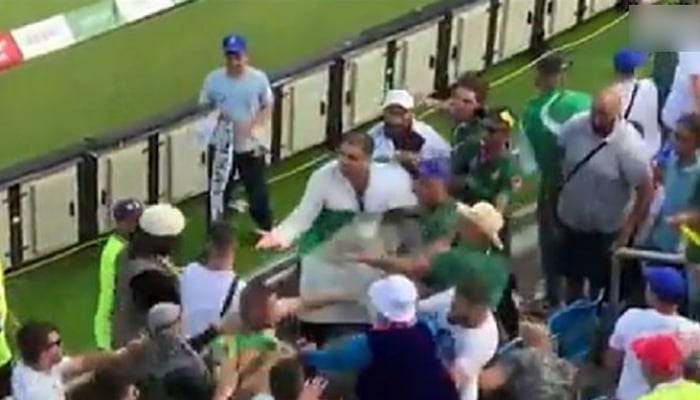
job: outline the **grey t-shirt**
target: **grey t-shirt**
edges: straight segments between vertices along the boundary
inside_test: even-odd
[[[562,189],[557,208],[559,217],[566,226],[584,232],[613,233],[621,227],[634,189],[640,186],[649,175],[649,158],[646,153],[643,140],[633,126],[622,119],[615,126],[613,132],[606,138],[602,138],[594,133],[591,126],[589,111],[571,118],[562,128],[558,141],[563,152],[562,169],[565,176],[593,149],[603,141],[608,141],[607,145],[594,155],[586,164],[579,169]]]
[[[576,370],[571,364],[551,353],[540,353],[531,348],[521,348],[512,351],[502,356],[501,364],[505,369],[507,376],[506,389],[518,400],[571,400],[575,398],[574,381]]]

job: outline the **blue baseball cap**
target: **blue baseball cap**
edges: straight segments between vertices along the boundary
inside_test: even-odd
[[[651,266],[645,267],[643,272],[650,289],[656,296],[660,300],[669,302],[675,304],[680,304],[685,300],[686,290],[686,282],[680,271],[673,267],[660,265],[662,266]]]
[[[613,58],[613,62],[615,70],[622,73],[633,73],[635,69],[642,65],[647,61],[648,57],[647,53],[631,49],[632,48],[622,48],[616,52]]]
[[[225,54],[236,54],[245,53],[247,50],[247,42],[245,38],[239,34],[233,33],[224,37],[222,41],[222,48]]]
[[[445,180],[449,179],[451,172],[450,164],[447,158],[441,157],[437,158],[421,159],[418,164],[417,172],[418,178],[438,179]]]
[[[144,209],[144,205],[141,201],[134,199],[125,199],[119,201],[115,203],[112,209],[112,214],[114,221],[121,222],[131,218],[138,218],[142,213]]]

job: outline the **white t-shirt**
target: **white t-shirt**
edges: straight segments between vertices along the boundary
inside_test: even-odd
[[[187,266],[180,277],[181,299],[183,311],[183,327],[185,335],[192,336],[203,332],[213,323],[220,319],[220,314],[225,298],[236,275],[232,270],[216,270],[210,269],[197,262],[193,262]],[[246,284],[243,280],[239,278],[236,289],[229,309],[237,311],[239,307],[241,293]]]
[[[665,125],[674,129],[678,119],[684,114],[696,111],[695,100],[691,85],[691,77],[695,75],[700,75],[700,52],[678,52],[678,61],[673,82],[667,99],[663,109],[662,118]]]
[[[419,311],[422,315],[429,314],[431,320],[438,324],[437,331],[444,330],[450,333],[454,341],[455,351],[455,359],[454,363],[460,373],[467,378],[460,388],[461,400],[478,400],[478,381],[479,373],[495,354],[498,348],[499,332],[497,324],[493,315],[490,311],[488,317],[479,327],[469,329],[450,324],[447,319],[452,301],[455,295],[455,289],[449,289],[419,302]]]
[[[627,119],[639,123],[643,130],[642,134],[649,158],[653,157],[659,150],[661,146],[661,130],[659,125],[658,116],[659,110],[658,93],[655,83],[650,79],[632,79],[619,83],[619,92],[622,99],[623,113],[630,107],[635,84],[638,88]]]
[[[68,365],[70,358],[65,358],[57,364],[48,372],[44,372],[38,371],[27,366],[21,362],[17,363],[13,370],[11,380],[13,395],[13,400],[65,400],[66,396],[66,390],[63,378],[64,371]]]
[[[642,373],[639,361],[630,349],[631,343],[640,336],[668,332],[689,333],[694,332],[700,335],[700,325],[680,315],[664,315],[653,309],[644,309],[632,308],[625,312],[617,321],[612,335],[609,340],[609,346],[613,349],[624,352],[623,366],[616,394],[618,400],[634,400],[647,393],[650,389]]]

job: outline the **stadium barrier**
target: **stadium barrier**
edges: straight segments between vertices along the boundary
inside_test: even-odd
[[[317,146],[334,146],[345,132],[365,127],[380,116],[382,97],[387,89],[404,87],[421,93],[445,93],[458,76],[467,70],[481,70],[519,54],[544,48],[548,39],[618,5],[616,0],[444,0],[416,10],[380,26],[366,30],[322,55],[272,75],[275,98],[271,121],[259,136],[270,146],[272,163]],[[203,194],[207,187],[207,153],[198,140],[198,126],[214,112],[210,109],[204,109],[191,102],[165,114],[156,116],[128,129],[87,138],[82,142],[42,157],[0,171],[0,244],[7,268],[17,269],[71,247],[92,241],[111,229],[110,209],[114,200],[127,197],[137,198],[150,203],[167,201],[175,203]]]

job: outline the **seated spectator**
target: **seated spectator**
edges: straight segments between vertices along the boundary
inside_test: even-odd
[[[606,358],[606,365],[612,375],[616,375],[621,368],[619,381],[616,392],[616,398],[620,400],[635,400],[649,391],[650,387],[644,377],[642,368],[633,348],[633,342],[640,336],[668,332],[700,333],[700,325],[678,314],[678,306],[684,302],[686,291],[686,284],[681,273],[676,268],[665,266],[649,266],[644,269],[644,273],[647,283],[646,295],[649,308],[632,308],[627,310],[616,323],[612,334],[609,340],[609,349]]]
[[[376,309],[377,320],[373,328],[367,333],[354,335],[340,345],[322,350],[306,350],[301,353],[301,358],[304,364],[322,370],[347,370],[359,372],[355,392],[359,400],[383,400],[391,398],[407,400],[414,399],[455,399],[459,398],[455,385],[437,355],[437,348],[433,333],[428,325],[416,321],[416,312],[418,293],[414,283],[400,275],[391,275],[372,284],[368,292],[372,308]]]
[[[439,156],[447,156],[450,152],[450,146],[434,128],[427,124],[416,119],[413,114],[414,98],[410,93],[404,90],[389,90],[386,95],[383,106],[383,121],[371,128],[368,133],[374,141],[374,151],[372,156],[376,160],[384,161],[395,160],[412,170],[415,166],[416,161],[420,158],[429,158]]]
[[[496,364],[481,372],[479,376],[479,383],[482,390],[488,391],[505,388],[512,398],[518,400],[575,400],[574,379],[576,370],[570,363],[558,357],[552,347],[548,329],[543,322],[522,321],[520,325],[520,336],[523,341],[523,347],[514,349],[498,357]]]
[[[476,400],[478,395],[478,380],[482,370],[496,353],[499,340],[499,329],[490,306],[491,302],[490,291],[477,274],[473,272],[465,272],[456,288],[441,293],[421,301],[418,306],[420,319],[427,322],[434,330],[438,346],[438,352],[443,362],[451,373],[458,386],[463,400]]]
[[[105,352],[67,357],[63,352],[61,336],[57,327],[50,322],[31,321],[24,324],[16,334],[17,345],[21,359],[14,367],[11,380],[14,400],[65,400],[70,382],[74,379],[86,373],[114,364],[118,364],[127,361],[132,354],[140,348],[141,344],[136,342],[130,343],[129,348],[123,348],[113,352]]]
[[[683,379],[683,354],[679,344],[673,334],[657,334],[635,339],[631,344],[630,348],[639,362],[642,374],[651,389],[638,400],[695,399],[700,398],[700,384]]]

